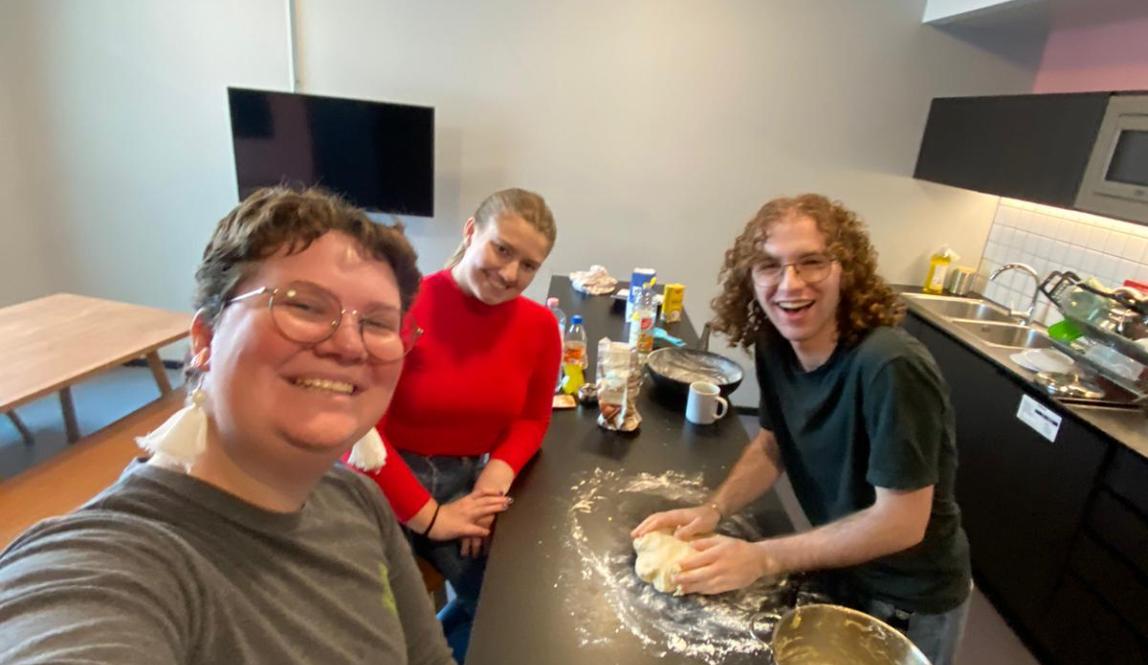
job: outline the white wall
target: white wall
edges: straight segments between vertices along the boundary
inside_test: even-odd
[[[28,145],[26,127],[33,122],[32,108],[22,97],[34,89],[36,81],[29,73],[31,56],[35,53],[35,35],[23,29],[28,23],[28,15],[23,6],[2,9],[0,16],[0,307],[39,296],[53,289],[46,253],[43,246],[45,232],[43,215],[38,214],[39,209],[36,183],[30,171],[34,156]]]
[[[300,67],[305,92],[434,105],[437,113],[436,218],[406,220],[427,271],[437,268],[456,244],[463,221],[484,195],[505,185],[530,187],[546,195],[559,221],[559,243],[546,268],[559,273],[601,262],[621,277],[637,264],[655,266],[663,278],[687,283],[686,307],[695,321],[705,320],[723,250],[761,203],[774,196],[816,190],[842,199],[869,220],[885,274],[894,281],[919,281],[933,246],[948,241],[975,266],[996,206],[996,199],[910,179],[930,98],[941,95],[1020,92],[1030,89],[1041,46],[1020,59],[1009,36],[1009,56],[920,23],[925,0],[884,0],[872,3],[808,0],[696,2],[666,0],[515,2],[325,0],[299,3]],[[51,268],[42,285],[173,308],[187,307],[196,258],[214,223],[235,201],[224,87],[231,85],[287,89],[284,2],[15,1],[0,8],[0,23],[34,37],[24,45],[36,55],[15,77],[21,137],[39,160],[25,201],[46,200]],[[757,389],[748,381],[737,402],[755,402]],[[543,294],[545,274],[530,294]]]
[[[948,241],[975,266],[996,206],[996,199],[910,179],[930,99],[935,96],[1027,91],[1039,56],[1039,42],[1026,62],[1007,60],[920,23],[922,2],[910,0],[858,3],[833,1],[708,3],[641,1],[423,3],[336,0],[301,4],[301,74],[306,92],[435,105],[438,128],[436,219],[408,219],[428,269],[439,265],[454,247],[462,221],[486,193],[512,184],[536,189],[548,198],[559,222],[559,243],[547,267],[558,274],[599,262],[621,277],[636,265],[655,266],[662,277],[687,284],[687,308],[695,322],[706,319],[723,250],[763,201],[778,195],[817,190],[842,199],[869,220],[885,274],[894,281],[918,282],[933,246]],[[751,380],[736,398],[740,404],[756,402],[756,387]]]
[[[34,215],[4,221],[5,260],[0,265],[0,285],[9,283],[31,265],[40,273],[17,292],[2,289],[0,297],[12,301],[62,290],[181,310],[189,309],[193,271],[213,224],[236,202],[225,89],[227,85],[282,86],[287,82],[286,13],[278,0],[198,2],[105,0],[5,1],[0,11],[5,56],[4,102],[13,108],[18,124],[0,129],[5,142],[12,140],[18,149],[0,154],[0,174],[21,173],[24,182],[1,177],[5,217],[10,205]],[[19,240],[9,248],[7,240],[13,232]],[[7,260],[10,253],[18,258],[15,269]]]
[[[1045,0],[927,0],[926,6],[922,21],[926,23],[947,21],[1004,8],[1010,8],[1020,5],[1040,3]]]

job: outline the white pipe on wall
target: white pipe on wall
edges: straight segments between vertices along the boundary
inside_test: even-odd
[[[287,18],[287,37],[289,54],[288,63],[288,70],[290,90],[294,94],[301,86],[301,81],[298,74],[296,20],[296,0],[286,0]]]

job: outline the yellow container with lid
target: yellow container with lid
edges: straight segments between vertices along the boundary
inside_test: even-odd
[[[947,246],[943,246],[929,257],[929,266],[922,289],[925,293],[938,294],[943,294],[949,269],[953,261],[959,259],[958,255]]]
[[[684,293],[685,285],[678,283],[669,283],[664,286],[662,308],[662,318],[665,322],[670,323],[680,321],[682,314],[684,302]]]

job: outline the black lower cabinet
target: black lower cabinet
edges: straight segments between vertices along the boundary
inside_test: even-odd
[[[1118,613],[1090,588],[1090,584],[1070,573],[1052,597],[1047,615],[1041,625],[1042,641],[1053,656],[1053,662],[1081,665],[1141,665],[1148,662],[1148,649]]]
[[[977,584],[1043,662],[1073,664],[1148,664],[1148,459],[1113,439],[1090,429],[1046,396],[1020,383],[1004,370],[919,317],[909,315],[904,328],[928,346],[949,385],[956,417],[959,460],[957,495],[971,547],[972,561]],[[1026,394],[1062,417],[1059,430],[1052,442],[1017,418],[1019,405]]]
[[[1082,581],[1113,613],[1120,617],[1132,634],[1148,640],[1148,585],[1141,580],[1134,567],[1120,557],[1110,545],[1089,533],[1081,536],[1074,547],[1069,565],[1071,574]]]
[[[1064,576],[1068,558],[1106,454],[1106,444],[1076,421],[1064,416],[1054,442],[1048,440],[1016,416],[1024,395],[1049,405],[1042,397],[1029,393],[995,365],[928,324],[910,317],[906,328],[929,348],[950,388],[956,418],[959,461],[957,495],[969,541],[976,582],[1034,650],[1046,655],[1055,649],[1040,626]]]

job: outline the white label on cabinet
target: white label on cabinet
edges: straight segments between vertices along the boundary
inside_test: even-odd
[[[1051,442],[1055,442],[1062,417],[1039,403],[1028,395],[1023,395],[1017,412],[1017,418],[1029,426]]]

